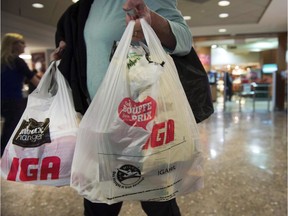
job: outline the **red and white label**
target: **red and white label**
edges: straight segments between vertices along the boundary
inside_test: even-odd
[[[140,102],[136,102],[132,100],[129,98],[124,98],[121,102],[118,108],[118,113],[120,118],[127,124],[131,126],[137,127],[141,127],[145,130],[147,125],[151,120],[153,120],[155,116],[157,103],[154,99],[148,96],[144,101]]]
[[[42,180],[55,179],[59,179],[60,167],[61,160],[60,158],[55,156],[50,156],[52,157],[46,157],[42,159],[42,161],[37,158],[25,158],[21,160],[18,158],[14,157],[7,178],[7,180],[16,181],[17,176],[19,175],[20,182],[21,181],[33,181]]]
[[[169,121],[159,123],[154,125],[152,131],[151,135],[143,147],[143,149],[154,148],[161,146],[165,144],[169,144],[171,142],[175,140],[175,124],[173,120],[171,119],[167,120]]]

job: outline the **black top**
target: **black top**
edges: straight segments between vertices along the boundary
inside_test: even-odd
[[[5,64],[1,64],[1,100],[10,100],[21,99],[23,98],[22,94],[22,90],[24,81],[25,78],[29,80],[34,76],[34,74],[28,67],[25,61],[19,57],[15,57],[17,58],[14,61],[14,66],[11,68],[9,67]]]
[[[91,100],[90,99],[86,83],[87,76],[86,75],[86,67],[87,69],[86,60],[86,46],[84,38],[84,29],[87,17],[88,17],[91,5],[93,2],[93,0],[82,0],[70,6],[62,16],[58,22],[57,26],[56,39],[56,47],[58,47],[60,41],[62,40],[66,42],[66,47],[63,53],[61,61],[59,65],[59,69],[69,83],[73,91],[73,97],[76,111],[84,114],[88,107]]]

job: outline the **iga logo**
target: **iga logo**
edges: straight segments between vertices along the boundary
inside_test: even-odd
[[[15,157],[13,158],[9,173],[7,177],[7,180],[16,181],[17,175],[19,175],[20,182],[21,181],[33,181],[42,180],[55,179],[59,179],[60,168],[61,160],[59,157],[53,156],[49,156],[51,157],[46,157],[42,159],[36,158],[26,158],[20,159]]]
[[[140,127],[144,129],[146,129],[147,124],[152,120],[154,119],[156,110],[156,101],[152,98],[148,96],[144,101],[140,102],[136,102],[132,100],[129,98],[124,98],[121,102],[118,108],[118,113],[120,118],[127,124],[131,126]]]
[[[115,170],[113,173],[113,178],[115,185],[121,188],[129,188],[134,187],[140,183],[144,179],[141,175],[141,171],[136,167],[132,165],[127,164],[122,166],[119,169],[118,167],[116,172]]]
[[[42,122],[38,122],[32,118],[31,117],[28,121],[24,120],[23,121],[13,139],[12,143],[19,146],[24,147],[37,147],[45,143],[51,143],[49,127],[50,120],[47,118]]]
[[[153,126],[151,135],[143,147],[143,149],[148,149],[149,147],[154,148],[161,146],[165,144],[168,144],[175,140],[175,124],[174,120],[170,119],[169,120],[165,122],[161,122]]]

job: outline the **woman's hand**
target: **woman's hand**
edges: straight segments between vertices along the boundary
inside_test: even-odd
[[[132,40],[135,41],[139,41],[145,38],[141,27],[140,18],[144,18],[151,26],[151,15],[150,10],[146,5],[144,1],[145,0],[127,0],[123,6],[123,9],[126,13],[126,23],[128,24],[131,20],[135,20],[135,24],[134,29]]]
[[[65,49],[66,45],[67,44],[63,41],[60,41],[59,46],[52,52],[50,56],[50,60],[53,61],[61,59],[63,50]]]
[[[144,39],[144,34],[141,27],[140,18],[144,18],[151,26],[157,35],[161,42],[163,46],[173,51],[175,49],[176,45],[176,39],[171,29],[169,22],[164,18],[158,14],[150,10],[145,3],[144,0],[126,0],[125,4],[123,5],[123,9],[126,13],[126,23],[128,24],[130,20],[135,20],[135,25],[132,40],[135,41],[139,41]]]

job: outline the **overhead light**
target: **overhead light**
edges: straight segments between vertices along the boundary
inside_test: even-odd
[[[219,13],[219,18],[226,18],[230,15],[227,13],[221,13],[220,15]]]
[[[184,20],[191,20],[191,16],[184,16],[184,18],[183,16]]]
[[[32,57],[30,54],[23,54],[19,55],[19,57],[25,60],[29,60],[33,58]]]
[[[219,1],[218,4],[220,6],[224,6],[222,7],[230,5],[230,2],[225,0],[221,0],[223,1]]]
[[[32,7],[37,8],[44,8],[44,5],[40,3],[34,3],[33,2]]]
[[[223,33],[227,31],[227,30],[223,28],[224,29],[221,29],[217,30],[221,33]]]
[[[79,1],[80,0],[72,0],[73,3],[75,3]]]
[[[214,49],[218,47],[216,44],[214,44],[210,46],[212,47],[210,48]]]
[[[262,50],[258,48],[254,48],[256,49],[252,49],[249,51],[254,52],[260,52]]]
[[[273,48],[278,46],[278,42],[277,41],[273,42],[270,42],[264,41],[262,42],[256,42],[250,45],[251,49],[255,50],[256,48],[256,50],[259,49],[263,50],[264,49],[273,49]]]

